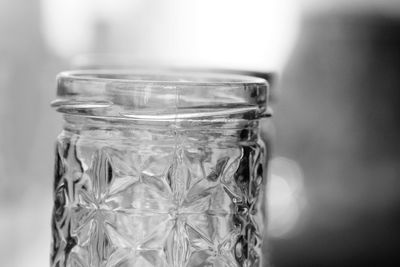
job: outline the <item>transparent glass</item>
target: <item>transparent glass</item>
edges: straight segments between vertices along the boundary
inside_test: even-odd
[[[54,206],[52,222],[52,239],[51,266],[111,267],[134,266],[263,266],[262,243],[265,220],[266,147],[259,137],[259,120],[270,115],[267,111],[267,85],[264,80],[247,76],[220,74],[188,73],[141,73],[126,70],[122,71],[85,71],[61,73],[58,77],[58,99],[51,104],[64,115],[64,127],[57,140],[54,185]]]

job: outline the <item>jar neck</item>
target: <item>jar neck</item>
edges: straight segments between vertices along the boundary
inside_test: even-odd
[[[209,118],[202,120],[170,120],[162,121],[136,120],[120,119],[105,117],[64,114],[64,131],[74,134],[85,136],[99,140],[116,139],[129,139],[141,142],[147,140],[155,141],[156,140],[165,141],[171,139],[175,139],[179,136],[184,139],[195,142],[208,142],[212,141],[221,142],[252,142],[257,141],[259,133],[259,119],[254,120],[221,118]]]

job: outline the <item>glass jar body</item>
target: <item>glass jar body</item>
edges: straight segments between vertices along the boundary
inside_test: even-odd
[[[238,122],[215,121],[211,120],[195,123],[188,121],[178,124],[174,122],[160,123],[136,122],[78,115],[65,115],[66,125],[57,140],[54,191],[54,206],[52,222],[52,247],[51,266],[91,266],[95,267],[122,266],[262,266],[262,244],[265,218],[266,149],[259,137],[258,120],[242,120]]]

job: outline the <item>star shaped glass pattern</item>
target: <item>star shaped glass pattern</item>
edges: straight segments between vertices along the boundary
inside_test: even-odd
[[[147,144],[140,146],[121,149],[115,147],[86,145],[73,139],[65,139],[58,143],[56,170],[55,197],[56,204],[53,215],[53,266],[67,262],[71,266],[105,266],[244,266],[249,265],[248,257],[252,252],[256,262],[259,255],[260,232],[257,209],[257,194],[251,181],[246,181],[255,172],[262,159],[260,146],[245,150],[241,147],[219,148],[195,147],[183,142],[178,146],[166,146]],[[259,157],[254,160],[243,157]],[[245,161],[254,161],[252,166]]]

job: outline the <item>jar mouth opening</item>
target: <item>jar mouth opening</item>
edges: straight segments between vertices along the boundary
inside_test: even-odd
[[[57,99],[52,102],[52,106],[61,113],[105,117],[115,117],[132,120],[156,120],[161,118],[165,120],[188,119],[201,119],[214,117],[251,120],[270,115],[267,107],[268,97],[268,85],[265,79],[246,75],[215,72],[207,72],[188,70],[176,70],[172,71],[113,69],[97,69],[95,70],[81,70],[62,72],[57,77]]]
[[[188,70],[189,71],[179,71],[165,70],[159,71],[128,69],[95,69],[93,70],[74,70],[61,72],[57,77],[58,80],[69,79],[92,82],[102,82],[106,83],[117,82],[132,84],[147,84],[170,85],[177,86],[181,85],[190,86],[213,86],[236,85],[265,84],[267,80],[257,77],[239,74],[234,74],[218,72],[208,72]]]

